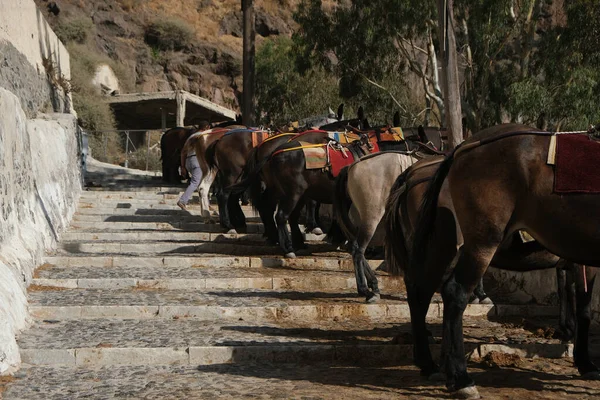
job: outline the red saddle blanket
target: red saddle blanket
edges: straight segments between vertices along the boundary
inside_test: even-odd
[[[555,136],[557,141],[556,147],[554,191],[557,193],[600,193],[600,175],[597,170],[600,165],[600,143],[592,140],[587,135],[575,134],[560,134]]]
[[[355,159],[353,155],[349,149],[345,148],[342,150],[336,150],[328,146],[327,149],[330,168],[330,172],[334,178],[338,176],[341,170],[345,167],[353,163]],[[374,153],[379,152],[379,148],[377,143],[371,143],[373,149],[370,149],[370,153]]]

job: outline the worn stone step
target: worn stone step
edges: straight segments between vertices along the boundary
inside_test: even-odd
[[[225,363],[215,365],[107,366],[34,366],[25,368],[7,384],[3,395],[5,400],[28,399],[63,400],[67,397],[98,400],[131,398],[138,399],[234,399],[238,400],[263,399],[335,399],[364,400],[399,399],[441,399],[450,397],[444,382],[431,382],[421,377],[417,368],[405,358],[393,366],[382,366],[377,361],[378,354],[371,355],[357,353],[353,359],[321,364],[266,363],[259,359],[254,363],[243,364]],[[468,369],[473,375],[482,398],[490,400],[521,398],[536,400],[571,400],[594,399],[600,397],[600,382],[580,379],[570,359],[539,359],[522,360],[518,365],[489,368],[484,361],[469,360]],[[361,357],[369,358],[373,363],[362,362]]]
[[[185,364],[206,365],[221,363],[243,363],[255,361],[289,363],[342,362],[354,359],[392,365],[412,359],[412,339],[410,323],[406,321],[374,322],[365,320],[345,321],[321,321],[317,323],[296,321],[282,325],[241,321],[222,322],[186,319],[166,320],[122,320],[96,319],[73,321],[38,321],[18,339],[23,363],[38,365],[145,365]],[[465,318],[464,327],[468,352],[476,351],[471,356],[480,357],[492,351],[520,354],[524,357],[544,357],[555,358],[572,356],[572,345],[562,343],[557,339],[541,337],[521,326],[490,321],[482,318]],[[441,342],[441,320],[431,320],[429,327],[437,344]],[[591,343],[594,347],[597,337],[593,335]],[[435,353],[440,347],[433,345]]]
[[[112,290],[47,288],[42,287],[37,290],[29,290],[30,309],[33,316],[39,319],[118,318],[148,319],[153,318],[242,319],[246,321],[267,321],[279,323],[298,320],[309,321],[318,321],[336,318],[344,320],[356,318],[365,318],[375,321],[392,321],[401,318],[409,318],[409,310],[403,296],[383,295],[379,303],[368,304],[352,290],[321,291],[257,290],[222,290],[216,289],[212,291],[141,289]],[[489,305],[469,304],[465,312],[465,316],[540,316],[557,315],[557,308],[545,306]],[[432,318],[440,318],[442,314],[442,304],[432,303],[428,315]]]
[[[208,224],[197,222],[127,222],[116,221],[104,222],[78,221],[72,221],[70,228],[71,231],[95,231],[118,230],[146,230],[150,231],[163,230],[179,230],[195,232],[224,233],[225,229],[216,223]],[[250,223],[247,227],[247,233],[263,233],[264,229],[261,223]],[[301,226],[302,231],[305,228]]]
[[[97,215],[89,214],[79,214],[74,215],[72,224],[77,224],[81,222],[89,222],[100,223],[107,222],[158,223],[204,223],[204,218],[200,215],[194,215],[189,213],[185,213],[172,215],[158,214],[131,213],[120,215],[108,214]],[[252,215],[246,215],[246,224],[261,222],[260,217]]]
[[[48,265],[38,268],[30,285],[69,288],[91,288],[96,289],[137,288],[184,289],[192,290],[233,289],[321,290],[356,289],[354,273],[342,271],[312,271],[272,268],[249,268],[165,267],[136,266],[106,267],[73,267]],[[404,281],[400,278],[380,274],[378,280],[383,293],[404,293]]]
[[[76,211],[74,217],[80,220],[97,220],[99,215],[105,218],[111,216],[133,216],[148,217],[152,216],[161,217],[180,217],[201,216],[201,209],[199,205],[189,206],[187,211],[182,210],[176,205],[170,206],[162,205],[162,208],[154,207],[142,207],[144,206],[114,208],[108,207],[81,208]],[[247,218],[254,217],[259,217],[258,213],[244,206],[243,210]],[[214,212],[215,216],[219,214]],[[215,206],[215,210],[218,208]]]
[[[61,243],[80,242],[143,241],[211,241],[231,243],[240,242],[250,242],[262,244],[266,241],[262,234],[237,234],[198,232],[172,231],[121,231],[114,230],[110,231],[87,232],[85,231],[72,231],[66,232],[61,235]],[[306,241],[322,241],[326,235],[317,235],[310,233],[305,233],[304,236]]]
[[[49,319],[101,318],[105,317],[142,319],[149,318],[176,318],[189,317],[204,319],[240,319],[255,321],[292,321],[296,318],[313,321],[331,318],[349,318],[362,317],[378,320],[385,318],[400,318],[407,315],[408,310],[402,296],[386,296],[377,304],[364,304],[364,300],[356,294],[354,290],[316,291],[262,290],[226,290],[220,289],[200,291],[196,290],[164,290],[148,288],[107,290],[95,289],[69,289],[45,287],[29,288],[30,309],[33,317]],[[438,315],[437,305],[433,305],[431,309],[432,315]]]
[[[348,254],[340,253],[335,257],[300,257],[293,259],[289,259],[273,256],[253,257],[214,255],[207,254],[186,256],[166,255],[150,257],[142,256],[121,256],[117,255],[99,256],[80,255],[60,256],[45,256],[43,266],[56,265],[66,267],[127,267],[131,266],[142,267],[161,267],[168,268],[197,267],[240,268],[281,268],[311,270],[353,270],[353,263]],[[382,260],[368,260],[370,267],[376,269],[382,265]]]
[[[183,242],[161,241],[159,242],[71,242],[61,244],[55,254],[107,254],[118,255],[125,254],[132,255],[136,254],[145,255],[182,254],[210,253],[215,254],[248,256],[259,255],[272,255],[283,254],[280,246],[263,243],[256,243],[244,241],[231,242],[223,241],[206,241],[202,242],[192,241]],[[298,250],[295,254],[302,256],[336,255],[343,252],[337,250],[336,247],[324,242],[315,242],[308,244],[306,249]]]

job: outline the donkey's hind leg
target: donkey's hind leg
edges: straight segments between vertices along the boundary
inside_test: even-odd
[[[201,207],[201,212],[202,216],[205,220],[205,222],[209,222],[211,215],[210,209],[209,192],[211,186],[215,178],[216,174],[215,170],[209,169],[203,177],[199,186],[198,192],[199,192]]]
[[[485,292],[483,283],[483,279],[482,277],[477,285],[472,294],[469,300],[470,305],[471,304],[493,304],[492,300],[489,298]]]
[[[305,231],[308,233],[312,233],[318,235],[324,234],[322,230],[319,226],[317,222],[317,213],[318,211],[317,206],[317,202],[313,200],[307,199],[306,202],[306,218]]]
[[[589,329],[591,321],[591,304],[592,296],[596,275],[596,269],[586,267],[582,265],[576,265],[573,269],[573,274],[576,284],[576,312],[577,318],[576,335],[573,356],[575,365],[583,378],[586,379],[600,380],[600,371],[596,365],[590,360],[589,351]]]
[[[427,330],[426,319],[431,300],[434,294],[435,290],[429,288],[428,285],[418,285],[410,276],[405,276],[405,280],[407,292],[407,298],[409,306],[411,318],[411,326],[414,340],[413,355],[415,364],[419,367],[422,376],[426,376],[431,380],[438,380],[441,376],[438,365],[433,360],[429,342],[430,332]]]
[[[360,295],[366,295],[366,302],[371,303],[377,302],[380,298],[380,292],[376,275],[369,265],[365,257],[365,251],[373,236],[377,227],[379,221],[361,221],[362,225],[352,246],[352,253],[357,283],[357,289]]]
[[[277,226],[279,238],[279,243],[284,252],[286,258],[295,258],[296,256],[294,252],[293,245],[287,228],[287,224],[291,214],[294,210],[301,197],[298,193],[293,193],[293,194],[286,196],[279,201],[278,208],[275,219]]]
[[[260,194],[260,200],[256,206],[260,216],[262,222],[264,227],[264,236],[266,236],[268,243],[274,245],[278,243],[278,234],[273,215],[274,215],[277,204],[274,200],[268,188],[264,192]]]
[[[468,302],[469,296],[485,272],[502,240],[502,232],[498,230],[494,236],[490,235],[485,243],[474,242],[468,249],[466,244],[460,249],[455,268],[450,277],[443,285],[441,292],[444,306],[443,311],[443,332],[442,355],[446,370],[447,388],[462,398],[480,398],[474,382],[467,371],[467,365],[465,357],[463,329],[463,315]]]
[[[301,200],[297,204],[293,212],[290,214],[289,223],[291,231],[292,245],[295,250],[306,249],[307,247],[305,243],[304,236],[302,232],[299,227],[299,218],[303,207],[305,202]]]

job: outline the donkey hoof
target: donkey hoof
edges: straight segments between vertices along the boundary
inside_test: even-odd
[[[236,230],[232,228],[233,229],[228,230],[227,233],[228,234],[237,234],[237,231]]]
[[[476,296],[470,300],[469,303],[472,304],[480,304],[480,300]]]
[[[493,302],[490,298],[486,296],[485,298],[479,301],[480,304],[484,304],[489,305],[493,304]]]
[[[292,259],[296,258],[296,256],[294,252],[290,252],[285,254],[285,258],[292,258]]]
[[[480,399],[481,397],[476,386],[470,386],[457,390],[454,394],[455,397],[461,399]]]
[[[582,375],[582,378],[586,380],[600,380],[600,371],[591,371]]]
[[[369,293],[366,298],[366,303],[368,303],[370,304],[378,302],[380,299],[380,294],[378,293]]]
[[[322,229],[318,227],[314,228],[311,232],[313,234],[318,235],[322,235],[323,233]]]

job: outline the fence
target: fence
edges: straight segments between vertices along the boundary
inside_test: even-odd
[[[158,171],[161,169],[160,162],[160,136],[167,130],[148,130],[133,129],[129,130],[114,130],[92,131],[87,131],[90,150],[92,156],[100,161],[122,166],[126,168],[134,168],[149,171],[147,170]]]

